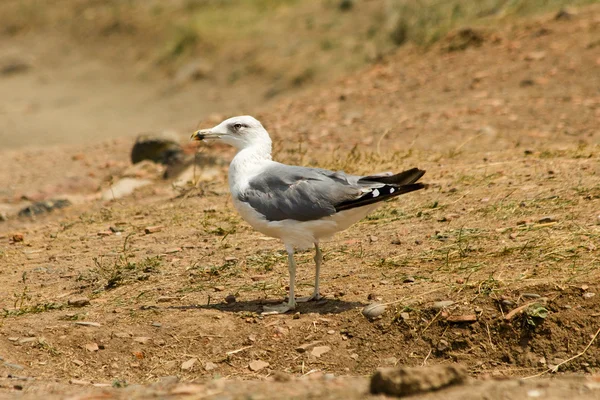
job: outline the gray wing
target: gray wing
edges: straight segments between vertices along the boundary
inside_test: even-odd
[[[259,175],[250,180],[248,188],[238,196],[239,200],[246,202],[270,221],[278,221],[289,219],[300,221],[307,221],[319,219],[336,213],[336,205],[357,198],[362,194],[361,185],[357,185],[358,177],[347,175],[342,172],[335,172],[323,169],[292,166],[275,163]]]

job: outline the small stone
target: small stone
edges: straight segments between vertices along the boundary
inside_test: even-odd
[[[159,328],[162,327],[162,324],[158,322],[153,322],[151,325],[151,326]]]
[[[84,321],[74,321],[75,325],[85,326],[92,327],[100,327],[101,325],[100,323]]]
[[[413,283],[415,282],[415,278],[412,276],[406,276],[403,281],[403,283]]]
[[[225,302],[228,304],[232,304],[236,302],[236,297],[233,295],[229,295],[225,297]]]
[[[143,344],[147,344],[151,339],[150,337],[135,337],[133,340],[138,343]]]
[[[369,240],[371,243],[376,242],[378,241],[378,237],[373,235],[370,235],[369,238]]]
[[[269,366],[270,364],[267,362],[260,360],[254,360],[249,363],[249,369],[254,372],[257,372]]]
[[[587,284],[583,284],[581,287],[581,290],[586,291],[590,288],[589,287]]]
[[[9,337],[6,339],[12,342],[16,342],[20,339],[17,337]]]
[[[551,223],[559,221],[554,217],[552,216],[546,216],[541,218],[537,221],[537,222],[541,224]]]
[[[447,301],[438,301],[433,304],[432,308],[438,310],[440,310],[448,307],[454,304],[454,301],[450,300],[445,300]]]
[[[185,371],[191,370],[198,359],[196,358],[192,358],[186,361],[181,364],[181,369]]]
[[[538,61],[544,59],[546,56],[546,52],[544,51],[535,51],[529,53],[525,56],[525,60],[530,61]]]
[[[73,359],[72,361],[75,365],[79,366],[83,366],[84,364],[84,362],[80,360],[76,359]]]
[[[365,317],[369,319],[373,319],[378,317],[382,315],[385,311],[386,309],[386,305],[378,303],[373,303],[369,305],[368,305],[363,308],[362,313]]]
[[[383,360],[383,364],[387,365],[388,366],[394,366],[398,363],[398,359],[395,357],[388,357]]]
[[[351,358],[356,361],[359,359],[359,355],[356,353],[354,353],[350,355],[350,359]]]
[[[335,334],[335,330],[329,330],[326,332],[330,335],[331,335]]]
[[[12,241],[16,243],[19,242],[23,242],[24,240],[24,234],[22,233],[13,233],[11,236]]]
[[[410,317],[409,313],[405,312],[401,312],[400,315],[401,318],[405,321],[409,320]]]
[[[443,352],[449,349],[450,347],[449,343],[444,339],[442,339],[438,342],[437,349],[439,352]]]
[[[318,344],[322,342],[320,341],[317,341],[305,344],[304,344],[295,348],[296,351],[300,353],[304,353],[305,352],[310,348],[317,345]]]
[[[72,298],[68,300],[68,305],[75,307],[83,307],[90,304],[90,302],[89,298],[85,297],[75,297],[77,298]]]
[[[89,352],[95,352],[99,350],[99,347],[97,343],[89,343],[84,345],[85,349]]]
[[[208,362],[204,365],[204,369],[207,371],[211,371],[219,367],[214,363],[212,362]]]
[[[170,302],[176,300],[180,299],[179,298],[174,296],[160,296],[157,300],[157,302]]]
[[[219,292],[221,292],[225,290],[225,287],[223,286],[217,286],[213,287],[214,291]]]
[[[332,347],[328,346],[317,346],[312,349],[311,354],[317,358],[318,358],[322,355],[330,351]]]
[[[77,385],[89,385],[91,382],[83,380],[75,379],[70,379],[69,382],[70,384]]]
[[[144,229],[145,234],[150,234],[159,232],[164,228],[161,226],[149,226]]]
[[[587,299],[591,298],[595,296],[595,293],[591,292],[585,292],[583,295],[584,298]]]

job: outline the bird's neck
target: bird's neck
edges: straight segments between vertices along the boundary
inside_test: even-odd
[[[257,174],[263,169],[265,164],[272,161],[271,152],[271,143],[266,143],[254,144],[243,148],[239,150],[231,162],[229,170],[229,184],[232,192],[236,189],[240,190],[241,188],[245,187],[247,183],[246,181]]]

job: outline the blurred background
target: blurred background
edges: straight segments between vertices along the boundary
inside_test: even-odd
[[[564,6],[579,6],[596,1],[586,0],[242,0],[1,0],[0,8],[0,149],[98,141],[113,137],[133,136],[143,132],[170,129],[187,131],[207,116],[252,113],[299,91],[326,84],[370,64],[381,62],[400,46],[413,46],[415,52],[424,52],[451,30],[464,26],[485,26],[505,23],[519,17],[558,10]]]

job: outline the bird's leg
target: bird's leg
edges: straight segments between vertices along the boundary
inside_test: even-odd
[[[314,300],[320,300],[322,297],[319,292],[319,281],[320,269],[323,258],[322,253],[317,243],[315,241],[315,254],[314,259],[316,266],[316,272],[314,290],[312,295],[308,297],[304,297],[296,299],[297,302],[306,302]]]
[[[289,302],[274,306],[264,306],[262,314],[265,315],[279,314],[283,314],[291,310],[295,310],[296,302],[294,295],[295,291],[295,284],[296,264],[294,258],[294,251],[293,247],[285,246],[288,253],[288,264],[290,280],[289,285],[289,294],[288,301]]]

